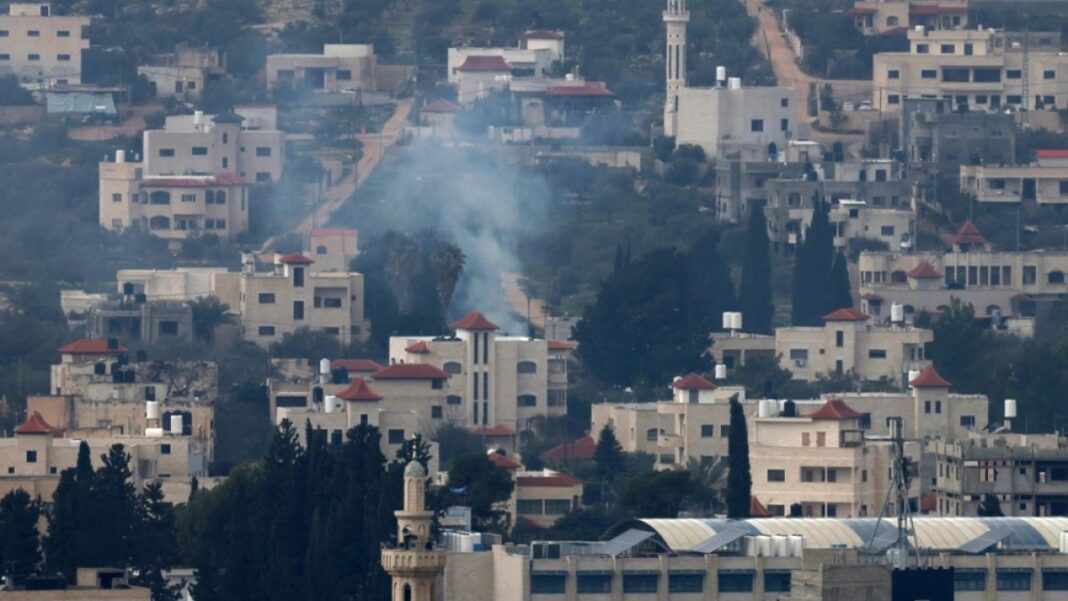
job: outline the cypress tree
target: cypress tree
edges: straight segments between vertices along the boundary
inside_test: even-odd
[[[4,496],[0,501],[0,564],[5,566],[12,563],[18,567],[17,573],[34,573],[39,562],[37,522],[40,514],[39,504],[31,499],[28,493],[18,488]]]
[[[745,251],[739,295],[739,308],[744,314],[746,330],[761,334],[772,334],[774,311],[771,284],[771,264],[766,221],[761,207],[751,207],[745,243]]]
[[[828,282],[826,288],[828,296],[828,303],[824,308],[824,315],[838,309],[845,308],[853,306],[847,260],[843,253],[839,252],[835,254],[832,268],[829,273]]]
[[[822,316],[826,314],[825,308],[832,302],[826,285],[832,267],[834,255],[834,231],[829,220],[829,205],[817,197],[813,197],[813,216],[802,243],[798,249],[792,283],[792,321],[794,326],[822,326]]]
[[[730,426],[728,442],[728,457],[729,467],[727,493],[728,517],[735,519],[748,518],[750,509],[752,482],[750,466],[746,420],[742,406],[735,394],[730,401]]]

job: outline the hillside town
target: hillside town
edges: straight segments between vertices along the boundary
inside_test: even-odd
[[[411,601],[1068,600],[1068,118],[1068,4],[1058,0],[244,0],[54,0],[0,4],[0,202],[9,207],[0,229],[0,601]]]

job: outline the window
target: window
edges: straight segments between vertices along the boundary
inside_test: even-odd
[[[293,320],[304,320],[304,301],[293,301]]]
[[[895,236],[895,227],[891,225],[892,226],[881,226],[880,232],[882,236]]]
[[[149,230],[169,230],[171,227],[169,218],[165,216],[156,216],[149,219]]]
[[[38,30],[29,30],[27,33],[28,37],[40,37],[40,31]]]
[[[623,573],[623,589],[624,593],[657,593],[659,576],[657,573]]]
[[[205,156],[209,153],[207,147],[192,147],[191,152],[193,156]]]
[[[57,37],[65,38],[69,38],[70,36],[70,31],[68,30],[61,30],[57,31]]]
[[[70,61],[71,59],[71,55],[69,54],[58,54],[57,57],[57,61],[64,62]]]
[[[260,326],[258,329],[258,334],[261,336],[275,336],[275,328],[272,326]]]
[[[441,419],[443,416],[443,407],[439,405],[435,405],[431,407],[431,417],[434,419]]]
[[[517,363],[517,373],[522,374],[537,374],[537,364],[532,361],[521,361]]]
[[[351,74],[351,70],[343,70],[339,69],[336,73],[336,80],[341,81],[350,81],[352,77]]]
[[[649,428],[646,433],[646,440],[649,441],[654,442],[658,440],[658,428]]]
[[[790,359],[795,361],[799,360],[803,361],[808,359],[808,349],[790,349],[789,353]]]
[[[448,395],[446,398],[446,403],[450,405],[458,405],[462,404],[462,398],[458,395]]]
[[[10,54],[4,53],[0,55],[0,60],[5,61],[11,60],[10,59]]]
[[[763,119],[752,119],[751,122],[751,132],[760,132],[764,131],[764,124]]]
[[[343,299],[338,297],[328,297],[323,299],[323,307],[328,308],[341,308]]]
[[[262,147],[256,147],[256,157],[268,157],[272,156],[272,150],[270,147],[266,147],[260,146]]]
[[[1019,95],[1006,95],[1006,103],[1012,105],[1018,105],[1022,104],[1022,97]]]
[[[40,59],[40,54],[32,53],[28,55],[28,60],[31,61],[39,61]]]
[[[789,593],[791,589],[791,572],[765,571],[764,576],[764,589],[765,593]]]
[[[258,293],[258,304],[274,304],[276,298],[274,293]]]
[[[1065,284],[1065,275],[1063,271],[1055,270],[1048,273],[1047,278],[1049,284]]]
[[[257,172],[255,176],[255,182],[267,182],[271,181],[271,176],[269,172]]]
[[[37,463],[37,450],[26,450],[26,463]]]
[[[785,482],[785,470],[781,469],[768,469],[767,472],[767,482]]]
[[[1011,70],[1006,70],[1005,77],[1006,75],[1006,79],[1017,79],[1017,80],[1022,78],[1022,70],[1013,70],[1009,69]]]
[[[181,202],[187,203],[190,202],[196,202],[197,199],[196,194],[181,194]]]
[[[304,287],[304,269],[301,267],[293,267],[293,283],[294,287]]]
[[[1037,271],[1035,266],[1024,266],[1023,271],[1023,285],[1034,285],[1037,280]]]
[[[924,403],[924,413],[929,414],[931,413],[931,401],[929,400],[925,400]]]
[[[175,157],[175,150],[172,148],[160,148],[157,154],[161,157]]]
[[[970,428],[974,427],[976,423],[976,419],[974,415],[960,415],[960,424],[962,427],[966,427]]]
[[[888,356],[886,350],[882,349],[870,349],[868,354],[870,359],[884,359]]]
[[[554,574],[532,573],[531,577],[531,594],[564,594],[566,587],[566,574]]]
[[[388,440],[389,444],[400,444],[404,442],[405,437],[403,429],[389,429],[388,432]]]
[[[177,336],[179,332],[178,321],[167,320],[159,322],[159,333],[163,336]]]
[[[1044,70],[1043,73],[1043,79],[1046,80],[1052,80],[1056,78],[1056,71],[1054,70]]]
[[[711,424],[702,424],[701,427],[701,438],[710,438],[715,437],[715,425]]]
[[[929,54],[929,44],[916,44],[916,54]]]
[[[431,387],[435,390],[439,390],[443,389],[444,385],[444,379],[433,379],[431,382]],[[488,385],[487,388],[488,391]]]
[[[534,515],[541,515],[543,512],[543,500],[518,499],[517,502],[517,514]]]
[[[752,592],[753,588],[754,572],[734,572],[720,571],[718,576],[720,593],[745,592]]]
[[[1059,182],[1059,194],[1063,196],[1068,194],[1068,180],[1063,180]]]
[[[113,193],[112,196],[113,203],[121,203],[122,201],[122,194],[120,193]]]
[[[836,347],[840,348],[844,347],[844,331],[835,331],[836,343]]]
[[[1042,589],[1048,591],[1068,591],[1068,572],[1062,571],[1056,571],[1044,570],[1042,573]]]
[[[782,98],[780,101],[780,107],[785,108],[789,107],[789,99],[787,98]]]
[[[789,128],[789,119],[785,118],[784,118],[780,120],[780,130],[786,132]]]
[[[921,71],[921,78],[926,79],[937,79],[937,69],[925,69]]]
[[[955,54],[955,44],[940,44],[940,54]]]
[[[565,514],[571,510],[571,501],[566,499],[558,500],[560,499],[550,499],[545,501],[545,515],[561,515]]]
[[[462,367],[460,363],[451,361],[444,363],[442,368],[446,373],[453,374],[458,374],[462,373]]]
[[[888,70],[887,75],[888,79],[899,79],[900,77],[900,73],[898,69],[892,69]]]
[[[0,30],[0,37],[8,37],[9,35],[9,31],[7,30]]]
[[[1030,569],[1020,569],[1018,570],[998,570],[996,576],[996,585],[998,591],[1027,591],[1031,590],[1031,580],[1032,574]]]
[[[679,573],[673,572],[669,573],[668,588],[669,593],[702,593],[704,584],[705,574],[700,572],[690,573]]]
[[[519,395],[517,398],[517,405],[520,407],[536,407],[536,396],[527,394],[525,395]]]
[[[171,453],[171,444],[167,443],[162,443],[160,449],[161,456],[162,455],[170,455]]]
[[[966,68],[956,68],[944,67],[942,70],[942,82],[967,83],[969,80],[969,70]],[[956,104],[962,104],[961,99],[958,98]],[[966,95],[964,98],[966,102]]]
[[[720,427],[720,437],[725,438],[729,437],[730,429],[730,424],[722,424]]]
[[[888,104],[895,105],[900,104],[900,96],[895,94],[891,94],[887,96],[887,100]]]

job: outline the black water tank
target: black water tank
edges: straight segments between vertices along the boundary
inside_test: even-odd
[[[322,403],[324,399],[324,394],[322,388],[317,386],[318,387],[313,388],[313,402],[318,403]]]
[[[105,375],[107,372],[107,367],[105,363],[96,363],[94,366],[94,375]]]
[[[783,417],[796,417],[797,415],[796,403],[791,400],[785,401],[781,415]]]

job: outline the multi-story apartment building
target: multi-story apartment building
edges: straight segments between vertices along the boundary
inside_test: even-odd
[[[268,88],[303,86],[308,89],[326,92],[339,92],[345,90],[356,90],[372,92],[376,90],[375,77],[377,61],[373,46],[369,44],[325,44],[321,54],[300,53],[286,54],[272,54],[267,57],[266,70],[266,79]]]
[[[1059,205],[1068,204],[1068,150],[1036,150],[1036,161],[1029,165],[986,164],[962,166],[960,172],[960,190],[973,195],[979,202],[1017,204],[1026,202],[1041,205]]]
[[[88,16],[54,16],[50,3],[28,3],[14,2],[9,5],[8,15],[0,17],[0,74],[16,76],[25,85],[48,89],[60,85],[82,84],[82,51],[88,49],[90,45],[87,28],[91,24]]]
[[[862,415],[838,399],[829,399],[819,409],[803,416],[759,416],[751,422],[750,464],[753,477],[752,493],[774,517],[799,513],[806,517],[863,517],[871,515],[896,515],[894,504],[888,502],[888,493],[893,486],[894,443],[886,438],[870,438],[860,424]],[[920,445],[910,441],[903,449],[911,464],[919,461]],[[919,482],[910,482],[909,501],[915,510],[919,505]]]
[[[1011,106],[1023,109],[1056,109],[1068,106],[1068,92],[1060,84],[1068,67],[1068,56],[1061,52],[1061,41],[1058,33],[1020,33],[986,30],[929,30],[919,27],[908,32],[910,48],[908,52],[885,52],[874,55],[873,98],[877,109],[897,112],[905,98],[945,98],[955,107],[966,106],[972,110],[994,110],[1004,106]]]
[[[1025,435],[1008,433],[976,434],[954,441],[931,440],[927,442],[926,452],[937,463],[937,475],[933,477],[931,488],[937,499],[935,513],[947,516],[975,516],[986,495],[994,495],[1000,502],[1001,511],[1007,516],[1068,516],[1068,440],[1058,434]]]
[[[965,223],[954,237],[952,249],[946,252],[906,254],[891,252],[862,252],[858,260],[859,290],[862,297],[862,308],[880,319],[889,317],[886,307],[895,304],[902,305],[906,323],[916,312],[941,310],[951,305],[954,298],[973,305],[977,316],[1031,320],[1042,319],[1051,302],[1068,294],[1065,275],[1068,271],[1068,251],[1022,251],[1010,252],[993,250],[971,221]],[[1009,326],[1020,331],[1035,331],[1034,325],[1027,327],[1021,322]]]
[[[999,113],[969,111],[964,113],[954,111],[952,101],[941,98],[903,98],[899,126],[899,144],[905,151],[907,169],[910,175],[925,173],[955,178],[961,165],[1000,165],[1014,163],[1016,125],[1012,116]]]
[[[796,380],[813,381],[830,373],[852,373],[862,380],[885,380],[892,384],[903,386],[910,371],[920,371],[931,363],[924,356],[924,347],[934,339],[931,330],[902,326],[884,327],[872,324],[873,316],[850,308],[845,308],[824,316],[825,326],[809,327],[776,327],[774,335],[763,335],[728,333],[713,333],[711,353],[714,359],[731,367],[749,354],[760,353],[777,357],[782,367],[791,371]]]
[[[634,519],[613,527],[597,541],[538,540],[528,545],[494,545],[490,551],[447,552],[443,577],[439,588],[443,601],[490,599],[497,601],[589,601],[611,599],[694,601],[759,601],[770,599],[813,601],[836,599],[1023,599],[1049,601],[1063,599],[1068,588],[1068,556],[1060,552],[1060,535],[1068,526],[1068,518],[965,518],[917,517],[910,523],[908,564],[912,569],[897,569],[886,555],[898,538],[895,520],[872,517],[846,520],[835,518],[770,518],[738,520],[688,517],[671,519]]]
[[[314,260],[299,251],[285,255],[275,254],[271,272],[256,272],[255,258],[250,254],[243,255],[241,273],[214,274],[214,294],[223,302],[239,313],[242,333],[245,338],[262,346],[266,346],[301,328],[320,330],[338,337],[344,346],[355,340],[365,340],[369,333],[364,311],[364,274],[343,271],[318,271]]]
[[[155,55],[148,64],[137,67],[138,75],[144,75],[151,83],[155,97],[174,97],[185,100],[194,100],[199,98],[208,82],[219,81],[226,73],[226,54],[218,48],[191,46],[182,43],[177,45],[173,53]]]
[[[866,35],[887,35],[904,32],[917,27],[923,27],[927,30],[962,29],[968,27],[968,0],[881,0],[857,0],[852,8],[846,14],[854,19],[855,27]]]
[[[90,307],[86,315],[86,333],[89,338],[117,338],[129,341],[140,341],[150,344],[179,340],[190,341],[194,336],[192,308],[187,302],[162,300],[150,301],[134,294],[124,295],[120,300],[110,300],[95,304]]]
[[[743,87],[740,78],[730,78],[725,84],[707,88],[685,87],[678,90],[677,123],[676,143],[699,145],[710,159],[731,158],[752,161],[775,159],[780,151],[784,151],[788,141],[796,137],[797,125],[794,121],[797,115],[796,94],[792,88],[780,87]]]
[[[191,115],[168,116],[163,129],[145,131],[143,135],[144,171],[146,177],[231,174],[247,182],[263,183],[275,181],[281,177],[285,162],[284,134],[277,129],[277,110],[273,107],[235,107],[234,111],[218,115],[206,115],[199,111]]]

